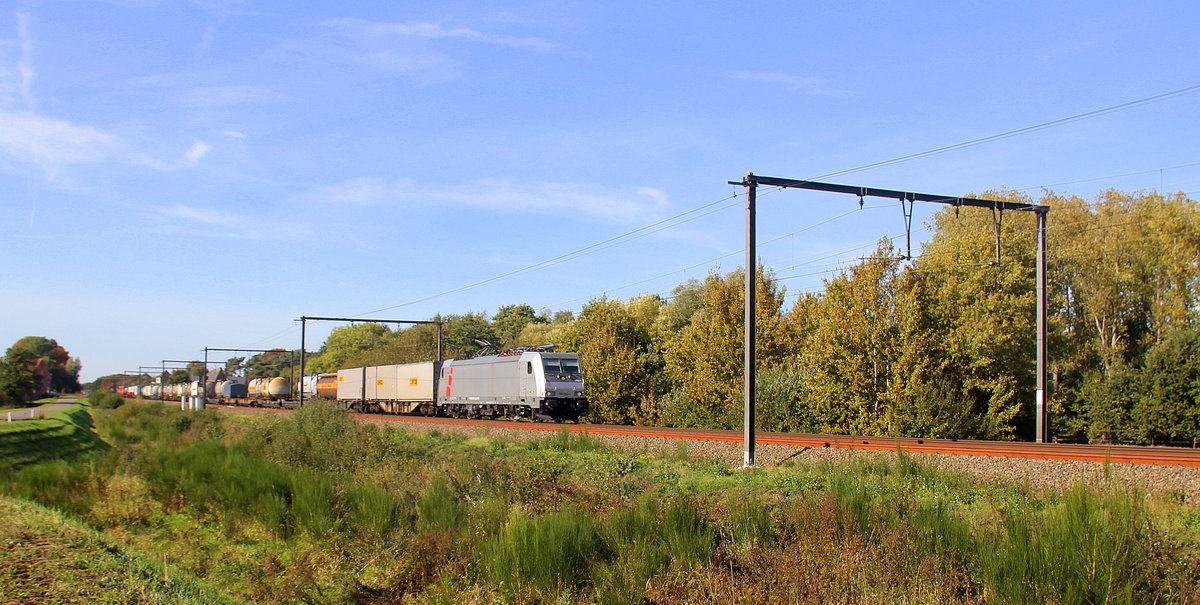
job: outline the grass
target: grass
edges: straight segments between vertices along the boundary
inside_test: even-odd
[[[0,422],[0,460],[9,466],[14,467],[57,458],[68,459],[107,448],[106,444],[94,432],[92,419],[88,411],[81,406],[74,406],[33,419],[9,422]]]
[[[101,534],[57,512],[27,501],[0,496],[0,515],[6,520],[0,527],[0,570],[0,592],[8,603],[126,603],[205,604],[237,602],[217,589],[179,570],[131,553]]]
[[[1147,501],[1136,493],[1080,487],[1066,493],[1035,493],[1024,487],[977,483],[968,477],[944,473],[905,455],[867,457],[848,465],[802,464],[744,472],[679,453],[662,458],[606,446],[594,437],[561,432],[530,444],[449,434],[423,435],[351,422],[343,412],[319,404],[283,418],[226,417],[212,411],[182,412],[152,403],[129,402],[114,409],[95,410],[97,428],[114,448],[79,460],[29,464],[0,478],[0,492],[39,502],[119,538],[120,548],[203,579],[248,602],[566,603],[819,602],[994,603],[1186,603],[1198,600],[1200,513],[1180,501]]]

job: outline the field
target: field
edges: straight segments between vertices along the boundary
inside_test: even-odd
[[[420,434],[355,423],[334,408],[317,403],[287,417],[230,417],[210,411],[184,413],[152,403],[130,403],[112,410],[93,410],[97,431],[111,447],[86,456],[11,467],[0,477],[1,507],[25,529],[6,532],[0,568],[23,572],[0,572],[0,586],[10,595],[51,559],[96,566],[82,577],[121,577],[103,600],[175,602],[540,603],[1190,603],[1200,600],[1200,509],[1165,495],[1148,496],[1113,484],[1046,491],[942,471],[900,454],[838,465],[791,462],[772,468],[736,471],[724,463],[692,458],[685,449],[663,455],[605,446],[598,440],[561,433],[534,443],[436,433]],[[58,590],[65,603],[95,600],[84,583]]]

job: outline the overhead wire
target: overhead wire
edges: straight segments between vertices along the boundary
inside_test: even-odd
[[[807,180],[825,179],[896,164],[1026,134],[1166,100],[1200,90],[1199,84],[1167,92],[1034,125],[894,158],[815,176]],[[630,231],[543,261],[512,271],[417,299],[364,312],[357,315],[370,315],[419,303],[476,288],[552,265],[561,263],[595,251],[671,227],[688,221],[672,222],[740,196],[734,194]],[[283,331],[255,343],[263,342],[287,332]],[[1192,164],[1185,164],[1170,168],[1185,167]],[[693,220],[706,214],[687,219]]]
[[[558,256],[499,275],[418,299],[362,313],[359,315],[368,315],[415,304],[443,296],[460,292],[526,273],[547,266],[560,263],[634,239],[703,217],[731,206],[731,204],[717,208],[708,213],[700,214],[684,220],[679,219],[739,197],[738,193],[720,199],[633,230],[577,249]]]
[[[824,179],[892,165],[978,145],[1030,133],[1153,103],[1184,95],[1200,90],[1200,84],[1119,104],[1050,121],[1027,127],[1012,130],[951,145],[940,147],[887,160],[872,163],[848,169],[832,172],[813,177],[807,180]]]
[[[632,282],[608,289],[601,293],[575,298],[550,305],[551,308],[586,300],[590,300],[606,294],[611,291],[618,291],[641,284],[650,282],[716,262],[723,259],[743,253],[746,249],[742,248],[710,259],[648,278]],[[807,226],[801,229],[763,241],[759,245],[767,245],[782,240],[859,212],[865,209],[870,210],[882,208],[886,206],[873,206],[860,209],[855,209],[850,211]]]

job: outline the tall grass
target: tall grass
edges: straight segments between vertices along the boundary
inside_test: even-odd
[[[715,544],[716,533],[691,500],[680,500],[663,506],[658,496],[647,496],[598,520],[592,512],[571,506],[537,517],[531,517],[515,508],[501,531],[484,544],[480,559],[487,576],[501,589],[528,597],[528,592],[548,598],[578,589],[590,581],[594,599],[600,603],[636,603],[643,599],[647,582],[658,573],[671,566],[687,567],[710,560]]]
[[[585,432],[581,433],[572,433],[566,427],[562,427],[549,437],[530,443],[529,449],[540,449],[564,452],[606,451],[608,448],[604,443]]]
[[[585,572],[599,545],[598,536],[590,515],[573,506],[532,519],[518,509],[514,509],[503,529],[495,536],[484,543],[482,551],[483,564],[488,576],[502,586],[507,585],[510,590],[532,589],[547,594],[556,594],[578,585],[585,576]]]
[[[419,526],[424,529],[454,530],[462,527],[467,515],[467,509],[463,502],[458,498],[448,480],[442,477],[437,477],[431,481],[422,494],[417,505],[417,514]]]
[[[1138,590],[1147,586],[1147,579],[1137,563],[1143,558],[1146,527],[1136,498],[1121,492],[1096,492],[1080,486],[1068,492],[1060,503],[1040,513],[1008,516],[1000,531],[984,539],[978,551],[980,565],[986,586],[996,602],[1021,604],[1053,602],[1064,605],[1092,603],[1137,603]]]

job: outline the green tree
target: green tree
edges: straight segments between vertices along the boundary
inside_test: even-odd
[[[586,305],[579,316],[570,326],[565,335],[565,347],[580,354],[585,374],[585,385],[590,408],[588,420],[607,423],[657,424],[658,412],[655,403],[655,377],[660,367],[660,360],[650,348],[651,340],[647,331],[627,305],[603,297]]]
[[[335,372],[340,369],[359,366],[353,365],[352,360],[364,351],[372,348],[391,332],[386,325],[375,323],[363,323],[347,326],[340,326],[333,329],[319,351],[305,362],[306,372]],[[250,367],[261,359],[261,355],[256,355],[245,362],[248,377],[254,370]]]
[[[509,305],[501,306],[491,320],[492,330],[498,339],[500,348],[509,348],[516,345],[517,338],[528,324],[545,323],[545,319],[536,315],[534,310],[528,303],[518,305]]]
[[[1131,414],[1136,438],[1153,443],[1160,439],[1194,441],[1200,437],[1197,406],[1200,401],[1200,332],[1192,328],[1180,328],[1166,333],[1161,342],[1153,346],[1147,353],[1141,376],[1141,392],[1132,408]]]
[[[77,392],[80,388],[78,378],[81,365],[77,360],[73,360],[68,351],[57,343],[55,339],[39,336],[27,336],[18,340],[6,351],[5,360],[12,365],[30,364],[30,370],[39,358],[45,361],[51,377],[50,389],[61,392]]]
[[[826,282],[824,293],[809,314],[814,313],[799,358],[807,383],[807,405],[818,429],[827,432],[866,434],[886,433],[888,393],[892,386],[894,365],[897,361],[900,331],[896,302],[899,262],[889,241],[880,242],[873,258],[867,259]],[[802,298],[798,305],[812,305]]]
[[[0,405],[7,406],[17,406],[24,403],[28,394],[32,389],[35,380],[31,365],[25,360],[18,359],[15,363],[11,363],[6,359],[0,359]]]
[[[1081,385],[1080,399],[1076,411],[1083,421],[1083,428],[1089,442],[1112,443],[1128,439],[1138,439],[1131,421],[1131,414],[1141,388],[1139,371],[1123,361],[1118,361],[1106,370],[1094,368],[1087,372]]]
[[[689,323],[665,345],[665,370],[683,393],[672,396],[664,410],[664,422],[672,425],[733,428],[742,424],[744,272],[737,270],[724,275],[711,275],[705,280],[701,297],[702,305],[691,314]],[[789,335],[780,312],[785,293],[771,273],[759,266],[756,281],[757,361],[760,369],[781,362],[788,351]],[[669,325],[669,320],[663,320],[659,325]]]
[[[469,313],[461,315],[451,315],[440,320],[445,321],[444,334],[447,357],[459,358],[472,356],[480,353],[497,352],[501,349],[501,341],[492,326],[481,313]]]

